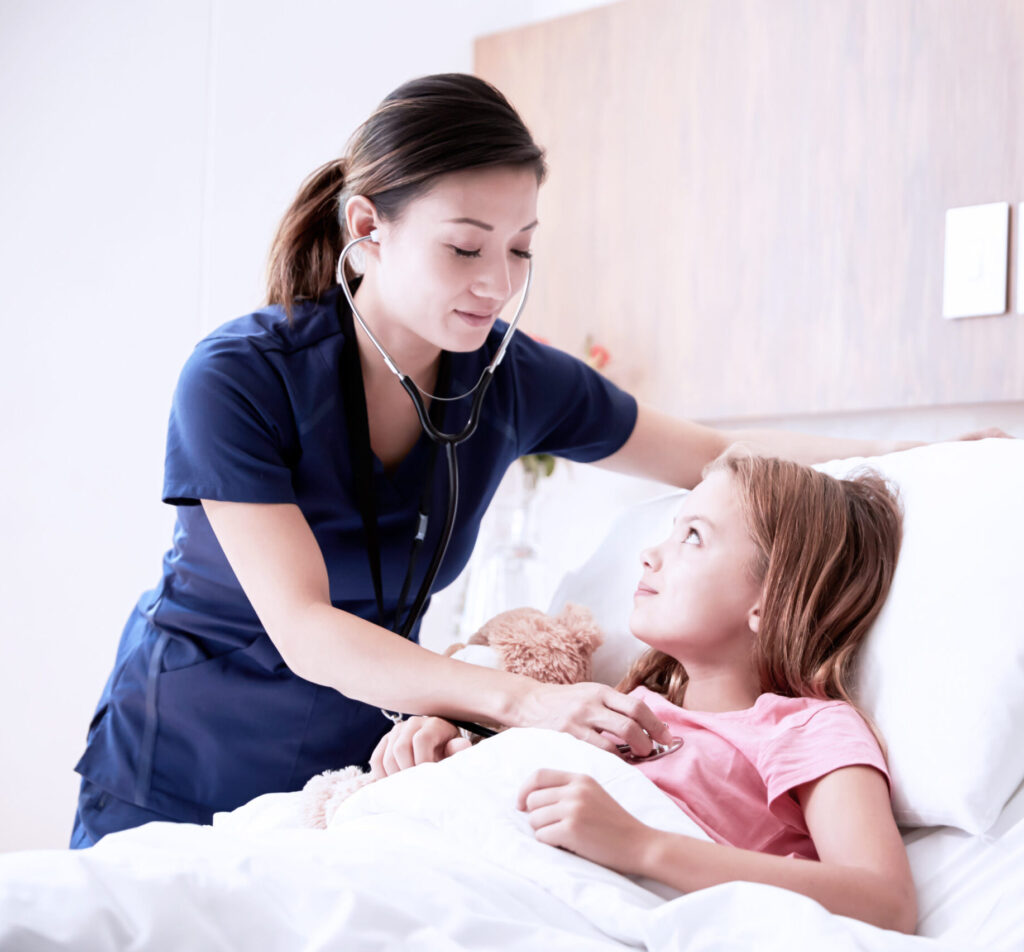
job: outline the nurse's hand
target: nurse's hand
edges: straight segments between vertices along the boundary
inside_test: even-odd
[[[1013,439],[1014,437],[997,427],[991,427],[965,434],[956,438],[957,441],[973,441],[991,438],[998,438]]]
[[[458,729],[448,721],[437,717],[413,716],[398,724],[381,739],[370,758],[370,772],[374,780],[422,763],[439,761],[471,745],[470,741],[462,736]]]
[[[943,442],[978,441],[991,438],[1014,439],[1012,435],[997,427],[990,427],[973,431],[954,437],[937,441]],[[892,452],[899,452],[931,444],[920,441],[883,441],[878,443],[876,450],[868,455],[885,455]]]
[[[618,753],[617,742],[627,743],[635,754],[645,756],[653,750],[652,739],[664,744],[672,743],[671,731],[642,701],[606,685],[589,682],[566,685],[537,684],[519,703],[517,725],[561,730],[613,753]]]

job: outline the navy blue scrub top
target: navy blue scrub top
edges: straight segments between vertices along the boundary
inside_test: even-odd
[[[215,538],[199,500],[297,504],[310,525],[327,565],[333,606],[377,622],[377,608],[354,489],[340,379],[343,338],[336,307],[346,305],[337,285],[316,301],[296,302],[291,327],[281,307],[272,306],[226,323],[200,342],[183,367],[173,399],[168,430],[163,501],[178,507],[172,547],[164,554],[161,581],[139,599],[122,632],[115,663],[89,728],[86,751],[74,769],[114,796],[183,821],[210,822],[213,812],[230,810],[265,792],[298,790],[317,772],[365,762],[390,724],[377,709],[292,674],[265,632]],[[521,455],[542,451],[582,462],[601,460],[623,446],[636,423],[637,401],[579,360],[517,332],[485,397],[478,431],[458,448],[460,488],[454,533],[434,586],[437,591],[455,580],[472,553],[482,517],[508,467]],[[424,435],[390,475],[373,458],[385,612],[391,626],[417,522],[417,507],[431,454],[429,438]],[[451,354],[452,395],[471,389],[498,347],[507,325],[498,321],[479,352]],[[437,454],[430,527],[410,592],[419,588],[442,529],[447,503],[447,473],[443,451]],[[467,419],[471,400],[445,403],[443,430],[459,431]]]

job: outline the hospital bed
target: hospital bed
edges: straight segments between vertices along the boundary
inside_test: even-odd
[[[919,896],[918,936],[904,936],[829,913],[811,899],[773,887],[735,882],[683,896],[651,881],[631,879],[536,841],[523,815],[514,810],[515,794],[527,774],[544,765],[591,773],[625,807],[655,827],[702,835],[642,774],[612,755],[556,732],[515,728],[439,764],[418,767],[366,787],[343,803],[326,831],[304,828],[300,794],[267,794],[215,819],[212,826],[156,823],[115,834],[86,851],[30,851],[0,856],[0,950],[212,949],[597,950],[813,949],[918,950],[1022,950],[1024,941],[1024,634],[1020,600],[1024,579],[1024,442],[990,440],[930,446],[867,461],[836,461],[820,467],[838,476],[868,462],[899,486],[905,509],[905,540],[891,593],[868,638],[859,675],[859,699],[886,737],[893,781],[893,805],[908,848]],[[561,580],[550,610],[570,601],[590,606],[606,635],[595,657],[595,678],[613,683],[640,648],[627,629],[640,549],[664,536],[683,494],[672,493],[629,508],[585,561]]]

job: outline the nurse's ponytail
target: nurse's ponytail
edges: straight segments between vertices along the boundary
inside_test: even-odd
[[[345,155],[318,168],[305,180],[279,226],[270,251],[267,273],[267,303],[282,306],[290,321],[295,300],[316,299],[336,283],[336,262],[349,238],[344,222],[344,205],[353,194],[370,198],[382,220],[395,221],[409,202],[429,189],[438,176],[465,169],[502,165],[531,167],[540,184],[546,173],[543,150],[537,146],[517,112],[494,86],[472,75],[453,73],[428,76],[410,81],[389,94],[349,140]],[[351,280],[354,274],[346,260],[346,277]]]
[[[292,300],[316,297],[335,282],[336,261],[344,244],[343,232],[338,213],[338,198],[344,186],[346,159],[339,158],[322,165],[307,177],[279,226],[271,248],[268,267],[268,304],[283,304],[290,322]]]

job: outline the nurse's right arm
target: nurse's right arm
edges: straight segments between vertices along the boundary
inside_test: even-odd
[[[564,731],[612,752],[616,746],[604,733],[623,738],[640,755],[651,751],[651,738],[668,743],[668,729],[644,704],[607,686],[597,684],[553,685],[448,658],[332,605],[327,570],[318,544],[300,508],[293,503],[263,504],[202,500],[203,508],[226,557],[268,635],[291,670],[306,680],[333,688],[344,695],[389,710],[509,726],[537,726]]]

